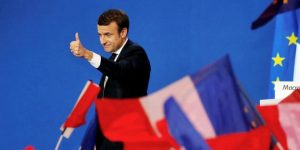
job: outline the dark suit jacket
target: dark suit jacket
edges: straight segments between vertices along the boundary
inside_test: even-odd
[[[150,75],[150,69],[151,71],[150,63],[148,59],[147,55],[142,47],[136,44],[129,40],[128,40],[118,57],[117,61],[114,62],[101,56],[101,63],[98,70],[102,72],[103,74],[100,84],[100,86],[102,89],[98,96],[99,98],[103,97],[116,98],[122,98],[139,97],[147,95],[147,92]],[[106,84],[105,88],[103,88],[105,76],[108,76],[108,80]]]
[[[147,91],[150,75],[151,67],[147,55],[142,47],[136,44],[129,40],[128,40],[118,57],[116,62],[114,62],[101,56],[101,63],[98,69],[100,71],[103,73],[102,78],[100,82],[100,86],[102,89],[97,98],[107,97],[112,98],[122,98],[139,97],[147,95]],[[123,146],[121,142],[112,142],[105,138],[100,130],[98,125],[96,140],[96,144],[97,150],[122,150]],[[103,88],[104,84],[105,76],[108,76],[108,80],[106,84],[105,88]]]

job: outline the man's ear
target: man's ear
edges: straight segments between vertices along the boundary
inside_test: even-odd
[[[126,28],[124,28],[122,29],[120,34],[121,38],[126,38],[128,31],[128,29]]]

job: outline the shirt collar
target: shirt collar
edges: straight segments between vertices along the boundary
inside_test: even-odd
[[[121,52],[126,43],[127,43],[128,39],[127,37],[125,41],[123,44],[119,49],[112,53],[119,55]]]

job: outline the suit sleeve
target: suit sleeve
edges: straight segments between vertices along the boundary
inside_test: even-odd
[[[98,70],[102,72],[102,73],[110,78],[119,79],[124,80],[122,79],[129,80],[134,79],[148,74],[151,68],[150,69],[150,64],[147,56],[145,52],[142,47],[138,46],[132,46],[128,51],[125,56],[122,56],[119,61],[115,62],[109,60],[101,56],[101,63],[99,67],[98,66]]]

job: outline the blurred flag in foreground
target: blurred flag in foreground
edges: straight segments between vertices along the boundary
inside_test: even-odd
[[[55,150],[58,150],[63,137],[68,138],[69,138],[72,133],[74,129],[80,126],[85,124],[86,120],[86,115],[90,107],[96,98],[100,90],[100,87],[96,84],[91,81],[87,81],[77,101],[76,102],[72,111],[66,120],[61,127],[62,134],[59,139],[56,145]]]
[[[282,100],[280,104],[271,106],[262,106],[258,107],[260,112],[265,120],[267,125],[272,131],[285,149],[295,150],[300,149],[300,117],[300,89],[294,91],[291,95]]]
[[[274,42],[273,47],[272,58],[270,58],[271,64],[271,71],[269,85],[269,98],[274,98],[274,83],[278,81],[300,81],[300,53],[298,40],[299,32],[300,9],[294,9],[280,14],[276,16],[276,24]],[[288,0],[287,5],[296,6],[298,7],[300,4],[300,0]]]
[[[296,102],[300,103],[300,90],[298,89],[296,90],[295,90],[291,93],[293,94],[291,94],[282,100],[280,103],[294,103],[292,102],[298,103]]]
[[[72,133],[73,129],[85,124],[86,120],[86,115],[90,107],[96,98],[100,90],[100,89],[99,85],[96,84],[91,81],[87,81],[78,99],[75,104],[74,108],[65,122],[62,126],[61,129],[63,131],[63,135],[67,138],[69,138],[70,134]],[[71,132],[67,131],[70,130]]]
[[[189,141],[182,142],[174,135],[171,136],[168,131],[177,131],[182,130],[179,133],[185,136],[188,128],[184,126],[179,126],[182,120],[176,117],[178,114],[164,112],[169,109],[167,101],[171,96],[182,111],[182,113],[190,123],[193,128],[190,132],[200,134],[195,138],[202,138],[207,139],[226,134],[249,131],[253,126],[253,121],[257,120],[252,108],[248,108],[251,104],[243,97],[235,80],[228,56],[227,56],[208,66],[202,70],[192,75],[183,78],[166,87],[159,91],[148,96],[134,99],[102,99],[95,102],[101,128],[105,136],[112,141],[123,141],[125,149],[132,148],[136,146],[143,146],[149,149],[161,149],[172,148],[179,149],[179,145],[188,148],[184,143]]]
[[[165,109],[166,115],[169,125],[170,131],[173,137],[175,137],[179,143],[189,150],[208,150],[206,149],[221,150],[227,149],[234,150],[265,150],[270,149],[271,137],[271,133],[268,128],[263,126],[258,128],[253,129],[249,131],[243,132],[223,134],[213,138],[205,139],[201,137],[201,135],[196,132],[192,125],[185,116],[178,105],[172,97],[165,103]],[[172,120],[177,120],[177,123],[172,123]]]

